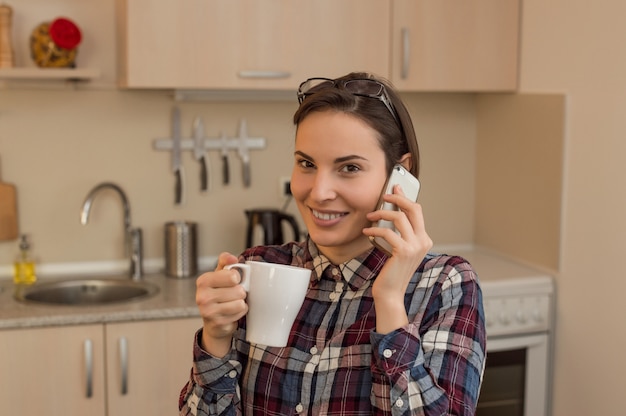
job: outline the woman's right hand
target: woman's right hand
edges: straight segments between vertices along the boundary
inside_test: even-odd
[[[216,357],[223,357],[230,351],[233,334],[237,330],[237,321],[247,313],[248,307],[245,301],[246,293],[243,287],[239,285],[240,275],[235,269],[223,270],[226,265],[237,263],[238,258],[232,254],[224,252],[219,255],[215,271],[205,273],[199,276],[196,283],[196,302],[203,320],[202,347],[208,353]]]

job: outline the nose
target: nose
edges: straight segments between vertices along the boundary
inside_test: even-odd
[[[316,202],[322,202],[335,199],[337,195],[336,191],[335,182],[331,173],[322,172],[318,170],[314,176],[311,184],[310,197]]]

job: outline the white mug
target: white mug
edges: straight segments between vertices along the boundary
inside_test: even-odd
[[[309,285],[311,270],[294,266],[254,261],[246,261],[245,264],[239,263],[228,265],[225,269],[235,268],[240,270],[242,274],[241,284],[248,293],[247,300],[249,309],[246,318],[246,340],[251,343],[277,347],[286,347],[291,328],[303,302]]]

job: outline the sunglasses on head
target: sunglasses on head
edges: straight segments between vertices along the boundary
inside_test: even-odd
[[[310,78],[301,83],[298,89],[297,96],[301,105],[305,98],[322,90],[329,88],[337,88],[342,89],[354,95],[378,99],[383,103],[399,125],[401,126],[399,118],[394,108],[388,95],[384,84],[376,80],[364,78],[360,79],[352,79],[341,82],[326,78]]]

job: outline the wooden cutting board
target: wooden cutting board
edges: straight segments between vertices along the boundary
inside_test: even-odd
[[[18,238],[16,189],[14,185],[0,181],[0,241],[5,240],[13,240]]]

